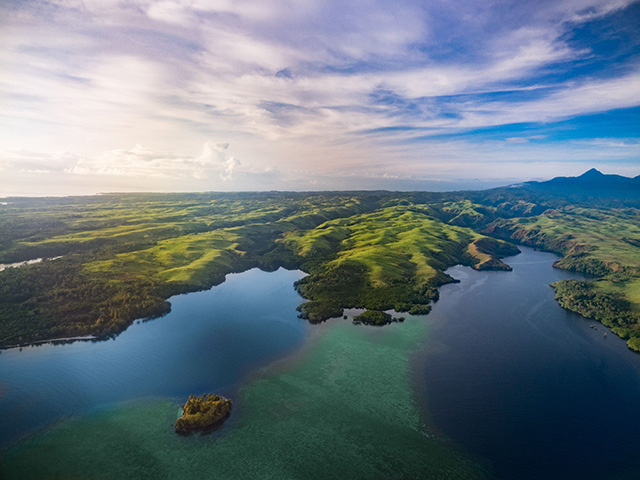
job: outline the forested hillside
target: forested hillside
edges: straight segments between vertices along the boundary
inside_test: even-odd
[[[48,339],[90,335],[100,337],[119,333],[137,318],[151,318],[169,312],[168,298],[176,294],[208,288],[223,281],[226,274],[256,267],[264,269],[299,268],[308,273],[295,287],[308,301],[300,306],[301,316],[315,322],[342,315],[342,308],[358,307],[377,312],[389,309],[423,315],[430,310],[430,301],[437,298],[437,287],[453,280],[443,272],[450,266],[461,263],[479,269],[510,269],[500,258],[518,253],[514,244],[528,245],[559,253],[557,267],[586,273],[594,277],[590,282],[565,281],[554,285],[560,305],[602,322],[628,341],[629,347],[640,351],[640,209],[610,198],[569,202],[566,198],[525,185],[482,192],[432,193],[365,192],[205,194],[129,194],[49,199],[8,198],[0,208],[0,264],[45,258],[42,262],[0,270],[0,345],[7,346]],[[371,318],[388,318],[372,313]]]

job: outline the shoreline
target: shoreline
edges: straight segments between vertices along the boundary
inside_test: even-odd
[[[59,344],[72,343],[78,341],[83,341],[100,340],[110,338],[109,336],[97,336],[87,335],[83,336],[65,337],[43,340],[33,342],[29,342],[22,344],[17,344],[5,346],[0,346],[0,353],[2,350],[21,349],[27,347],[31,347],[43,345],[50,343],[55,344]]]

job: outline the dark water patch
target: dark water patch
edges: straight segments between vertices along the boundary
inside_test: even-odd
[[[417,364],[420,373],[430,417],[437,428],[472,453],[488,458],[500,479],[640,479],[640,410],[640,356],[628,351],[624,341],[611,334],[604,338],[605,327],[589,328],[593,323],[560,308],[548,283],[579,276],[551,267],[555,255],[523,248],[523,254],[506,260],[513,268],[513,272],[477,272],[465,267],[454,267],[446,272],[462,282],[445,286],[430,316],[433,327],[426,348]]]

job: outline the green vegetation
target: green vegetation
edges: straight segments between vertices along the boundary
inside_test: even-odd
[[[166,299],[173,295],[208,288],[223,281],[226,274],[257,266],[270,270],[279,266],[296,267],[296,260],[290,253],[279,249],[275,241],[283,232],[298,228],[310,228],[329,219],[359,212],[377,197],[372,194],[354,198],[350,195],[292,194],[260,194],[111,195],[95,197],[54,199],[13,199],[0,209],[0,263],[63,255],[61,258],[0,272],[0,347],[48,339],[90,335],[105,336],[121,332],[136,318],[150,318],[167,313],[171,307]]]
[[[355,324],[364,324],[376,326],[382,326],[394,322],[403,322],[405,317],[395,317],[385,312],[373,310],[368,310],[354,317],[353,322]]]
[[[467,228],[449,225],[410,206],[385,207],[374,212],[328,221],[312,230],[289,232],[279,241],[302,258],[301,267],[311,274],[297,282],[296,287],[302,296],[312,301],[301,306],[302,316],[315,322],[342,315],[341,308],[352,307],[381,311],[390,309],[413,314],[427,314],[430,309],[429,302],[437,297],[437,287],[453,280],[443,272],[446,268],[460,262],[481,269],[490,268],[509,269],[498,257],[519,253],[513,245],[482,236]]]
[[[48,339],[90,335],[105,336],[123,331],[135,318],[150,318],[167,313],[170,307],[166,299],[173,295],[208,288],[223,281],[226,274],[256,267],[271,270],[281,267],[301,268],[311,274],[295,287],[310,301],[300,307],[301,316],[315,322],[342,315],[345,306],[384,310],[392,308],[417,314],[429,312],[429,301],[437,297],[437,286],[452,280],[442,272],[448,267],[460,262],[480,268],[507,268],[497,257],[517,252],[514,246],[492,240],[467,228],[445,224],[437,215],[440,207],[410,202],[411,196],[377,192],[363,193],[275,193],[255,194],[111,195],[82,198],[46,199],[12,199],[0,209],[0,264],[56,255],[63,257],[0,272],[0,347]],[[436,197],[424,195],[415,201],[433,201]],[[454,204],[446,204],[449,213]]]
[[[640,212],[635,209],[606,209],[569,206],[556,209],[549,209],[540,215],[528,218],[502,219],[493,222],[486,231],[492,235],[516,240],[520,243],[560,253],[564,258],[558,262],[558,267],[598,276],[621,271],[636,273],[640,270]]]
[[[180,434],[186,435],[198,431],[207,431],[213,429],[222,424],[230,415],[232,406],[232,401],[223,397],[213,394],[203,394],[200,398],[192,394],[182,408],[183,412],[182,416],[175,421],[175,431]]]
[[[308,301],[299,307],[300,316],[314,323],[343,315],[343,308],[360,308],[380,312],[391,309],[412,314],[427,314],[441,284],[453,281],[443,271],[458,262],[479,269],[511,269],[500,258],[518,253],[513,242],[553,251],[562,256],[555,266],[594,275],[587,295],[580,286],[579,299],[571,282],[555,285],[558,301],[565,307],[601,321],[629,340],[629,346],[638,345],[640,305],[640,209],[624,204],[604,207],[591,204],[571,204],[559,197],[517,188],[465,193],[407,193],[373,192],[201,194],[130,194],[54,199],[10,199],[0,209],[0,264],[39,258],[62,257],[0,272],[0,347],[48,339],[88,335],[101,336],[118,334],[136,318],[150,318],[167,313],[171,305],[166,301],[172,295],[208,288],[223,281],[226,274],[256,267],[271,271],[280,267],[301,269],[309,274],[294,286]],[[613,301],[616,308],[593,313]]]
[[[553,284],[557,299],[562,307],[579,313],[585,317],[597,320],[610,328],[615,333],[623,338],[629,339],[628,346],[636,351],[640,351],[637,347],[640,340],[640,315],[631,310],[629,303],[624,296],[618,293],[607,293],[599,290],[593,282],[589,282],[570,280],[566,280]]]

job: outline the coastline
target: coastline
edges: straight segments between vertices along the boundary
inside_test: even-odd
[[[107,335],[103,336],[97,336],[87,335],[83,336],[65,337],[43,340],[21,344],[17,344],[5,346],[0,346],[0,352],[4,350],[20,349],[30,347],[32,347],[49,344],[54,344],[59,345],[71,343],[78,341],[95,341],[106,340],[112,337]]]

